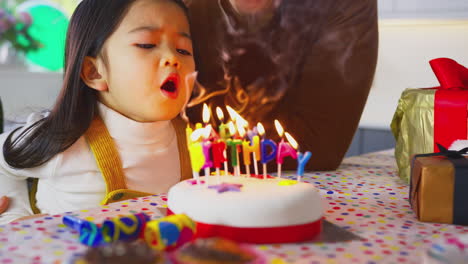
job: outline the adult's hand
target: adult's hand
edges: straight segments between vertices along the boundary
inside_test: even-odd
[[[7,212],[7,210],[9,206],[9,198],[5,196],[4,196],[0,198],[0,214],[3,214],[6,210]]]

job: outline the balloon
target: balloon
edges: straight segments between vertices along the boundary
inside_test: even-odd
[[[41,46],[40,48],[34,51],[30,51],[26,53],[26,60],[31,63],[52,71],[59,71],[63,68],[64,64],[65,42],[69,19],[65,11],[62,11],[61,8],[50,2],[44,1],[31,0],[25,2],[17,7],[17,11],[25,12],[29,13],[32,18],[32,24],[29,28],[28,31],[32,38],[40,42]]]

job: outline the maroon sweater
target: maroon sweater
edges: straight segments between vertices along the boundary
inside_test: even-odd
[[[279,140],[273,124],[274,119],[278,119],[286,130],[297,139],[301,151],[309,150],[313,153],[306,169],[331,170],[337,168],[348,148],[355,132],[366,101],[375,71],[378,45],[377,4],[375,0],[283,0],[268,24],[253,33],[248,31],[242,21],[237,18],[229,4],[229,0],[192,0],[190,5],[191,29],[195,47],[199,83],[209,94],[216,95],[206,100],[211,107],[229,105],[236,110],[254,126],[259,120],[265,126],[268,138]],[[201,120],[201,104],[189,109],[188,116],[193,123]],[[297,166],[295,161],[285,158],[284,168],[293,169]]]

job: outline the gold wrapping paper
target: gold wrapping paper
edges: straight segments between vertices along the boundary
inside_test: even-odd
[[[409,183],[410,177],[411,157],[416,154],[425,153],[430,153],[434,151],[433,141],[434,123],[434,109],[435,89],[406,89],[402,94],[399,100],[398,105],[391,124],[391,128],[396,141],[395,152],[395,156],[398,167],[399,175],[402,179]]]
[[[414,162],[411,178],[412,189],[410,202],[415,213],[420,221],[442,223],[453,223],[454,190],[455,170],[452,163],[445,157],[438,156],[434,157],[417,157]]]

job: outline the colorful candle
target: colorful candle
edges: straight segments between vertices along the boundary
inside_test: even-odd
[[[205,162],[202,168],[205,170],[205,175],[207,178],[210,174],[210,168],[213,166],[210,155],[211,146],[211,142],[209,140],[211,133],[211,129],[212,131],[211,125],[208,125],[210,118],[210,110],[206,103],[203,106],[202,118],[205,127],[202,129],[204,129],[203,136],[202,145],[205,161]]]
[[[226,154],[226,144],[223,140],[218,140],[214,142],[213,141],[212,146],[213,163],[216,170],[216,175],[219,182],[220,171],[221,165],[223,163],[227,163]],[[224,169],[227,171],[227,168]]]
[[[219,121],[220,120],[219,133],[221,139],[225,141],[231,136],[229,128],[224,122],[224,114],[221,108],[217,106],[216,110]],[[227,177],[228,173],[228,166],[227,159],[225,159],[224,164],[224,173]],[[226,147],[227,146],[224,147],[223,156],[225,157],[227,156]],[[219,169],[220,168],[216,169],[219,170]]]
[[[213,163],[211,157],[211,151],[212,143],[208,139],[210,136],[212,128],[211,125],[207,125],[204,129],[203,137],[204,137],[202,144],[203,152],[205,160],[203,167],[202,167],[205,171],[205,176],[209,176],[210,174],[210,167],[211,169],[213,167]]]
[[[293,157],[291,158],[297,159],[297,154],[295,150],[289,143],[283,141],[285,140],[283,138],[280,143],[278,145],[277,157],[278,171],[278,177],[281,177],[281,167],[283,163],[284,158],[288,156]]]
[[[242,145],[242,141],[239,139],[229,139],[227,142],[227,144],[230,148],[230,155],[231,165],[233,166],[234,170],[236,176],[239,176],[240,172],[239,174],[240,168],[239,170],[238,153],[238,146]]]
[[[255,175],[258,175],[258,170],[256,158],[257,155],[260,159],[260,141],[259,136],[253,136],[251,142],[249,142],[245,140],[243,143],[243,153],[244,163],[246,167],[250,166],[251,162],[250,156],[253,154],[255,173]]]
[[[259,133],[262,138],[261,143],[260,141],[261,157],[261,162],[263,166],[263,175],[265,180],[267,177],[267,169],[266,167],[267,163],[274,159],[276,156],[277,150],[277,146],[275,142],[269,139],[265,139],[265,131],[263,125],[260,123],[258,123],[257,128]],[[270,149],[270,151],[267,150]]]
[[[192,142],[189,146],[189,153],[192,167],[193,177],[197,180],[197,184],[200,184],[199,173],[200,169],[201,169],[205,162],[205,158],[203,153],[203,149],[202,145],[198,140],[203,132],[203,129],[197,129],[192,133],[191,138]]]
[[[283,162],[284,157],[289,156],[295,159],[297,159],[297,154],[295,150],[289,143],[285,142],[283,138],[284,130],[278,120],[275,120],[275,126],[279,135],[281,139],[280,143],[278,145],[277,157],[278,175],[279,179],[281,176],[281,169]]]
[[[298,160],[297,178],[298,181],[301,181],[301,177],[303,176],[305,166],[310,159],[312,155],[313,154],[309,151],[306,151],[304,154],[300,152],[298,152],[298,157],[297,162]]]
[[[301,181],[301,177],[303,176],[305,166],[310,159],[312,154],[311,152],[307,151],[304,153],[299,152],[299,147],[297,142],[290,134],[286,132],[285,135],[288,141],[291,145],[293,148],[297,150],[297,160],[298,164],[297,173],[297,181]]]
[[[243,143],[250,144],[245,140],[245,136],[246,132],[243,126],[238,123],[237,124],[238,130],[240,138],[240,139],[242,142],[242,144],[238,147],[240,148],[245,144]],[[244,163],[246,170],[246,175],[249,176],[250,176],[250,166]],[[237,159],[239,159],[239,156],[237,156]],[[244,157],[244,162],[245,160],[245,155]],[[248,162],[250,165],[250,160]],[[238,151],[237,154],[239,153]],[[240,175],[240,172],[239,173]]]
[[[219,136],[224,140],[226,140],[231,136],[229,132],[229,128],[224,122],[224,114],[221,108],[217,106],[216,110],[218,118],[219,119],[221,124],[220,124],[218,128]]]

